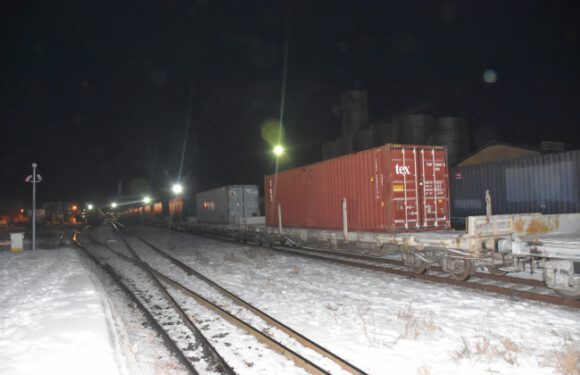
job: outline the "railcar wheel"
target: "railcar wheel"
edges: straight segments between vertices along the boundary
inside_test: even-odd
[[[403,252],[403,260],[404,264],[412,270],[416,274],[421,274],[425,273],[429,265],[430,264],[417,256],[408,252]]]
[[[500,266],[493,265],[489,265],[485,267],[487,268],[487,269],[492,275],[499,276],[505,276],[508,272],[500,270],[499,267]]]
[[[462,258],[449,258],[447,261],[447,266],[445,270],[449,273],[452,278],[459,281],[463,281],[467,279],[470,275],[472,270],[472,264],[471,260]]]

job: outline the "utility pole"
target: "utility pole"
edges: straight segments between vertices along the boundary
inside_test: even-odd
[[[33,194],[32,197],[32,250],[34,251],[36,248],[36,184],[37,180],[36,169],[37,165],[36,163],[32,163],[33,172],[32,175]]]
[[[33,172],[32,175],[27,176],[25,180],[27,182],[31,182],[33,187],[32,190],[32,250],[36,250],[36,183],[40,183],[42,181],[42,177],[36,174],[37,163],[32,163]]]

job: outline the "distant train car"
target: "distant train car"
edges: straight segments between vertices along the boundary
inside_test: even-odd
[[[273,227],[313,228],[341,230],[348,226],[349,231],[378,232],[408,232],[441,230],[450,228],[447,155],[445,146],[428,146],[387,144],[383,146],[270,175],[265,177],[265,187],[266,225]]]
[[[260,215],[259,208],[259,190],[257,185],[230,185],[202,192],[196,194],[197,221],[203,223],[236,224],[240,223],[243,218],[256,217]]]
[[[99,208],[94,208],[92,209],[87,211],[86,216],[86,220],[88,224],[93,225],[98,225],[103,223],[106,217],[105,213]]]

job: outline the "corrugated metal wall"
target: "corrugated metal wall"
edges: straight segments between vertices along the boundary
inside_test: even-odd
[[[480,215],[485,214],[485,190],[489,188],[492,198],[492,209],[494,214],[520,213],[530,212],[553,213],[563,213],[580,212],[580,150],[550,154],[540,156],[497,162],[488,163],[474,166],[453,168],[450,176],[452,204],[452,216],[459,216]]]
[[[386,232],[443,229],[449,227],[448,176],[446,148],[438,146],[394,145],[390,144],[318,163],[281,172],[276,175],[265,176],[265,187],[266,225],[278,227],[278,204],[281,209],[282,225],[287,227],[319,228],[341,230],[343,223],[342,201],[346,199],[348,214],[348,229],[355,231],[381,231]]]
[[[196,194],[197,218],[198,222],[206,222],[227,224],[240,222],[241,218],[259,216],[259,190],[257,185],[228,185]]]

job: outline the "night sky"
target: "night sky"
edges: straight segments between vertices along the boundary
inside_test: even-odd
[[[437,116],[466,116],[469,120],[473,150],[491,139],[538,146],[540,140],[563,141],[580,147],[577,128],[580,124],[580,1],[342,1],[220,1],[202,0],[28,1],[3,1],[0,14],[2,34],[0,125],[2,130],[0,199],[29,197],[31,188],[23,179],[31,172],[31,162],[37,162],[43,179],[38,192],[40,201],[54,200],[106,202],[117,195],[120,183],[125,196],[164,191],[180,175],[190,193],[227,184],[262,184],[263,175],[275,170],[270,146],[261,136],[264,123],[280,117],[284,62],[287,55],[284,113],[285,144],[290,148],[287,167],[320,160],[320,143],[338,138],[342,125],[332,111],[344,90],[361,89],[368,91],[371,122],[416,109]],[[488,84],[482,77],[487,70],[495,72],[498,80]]]

